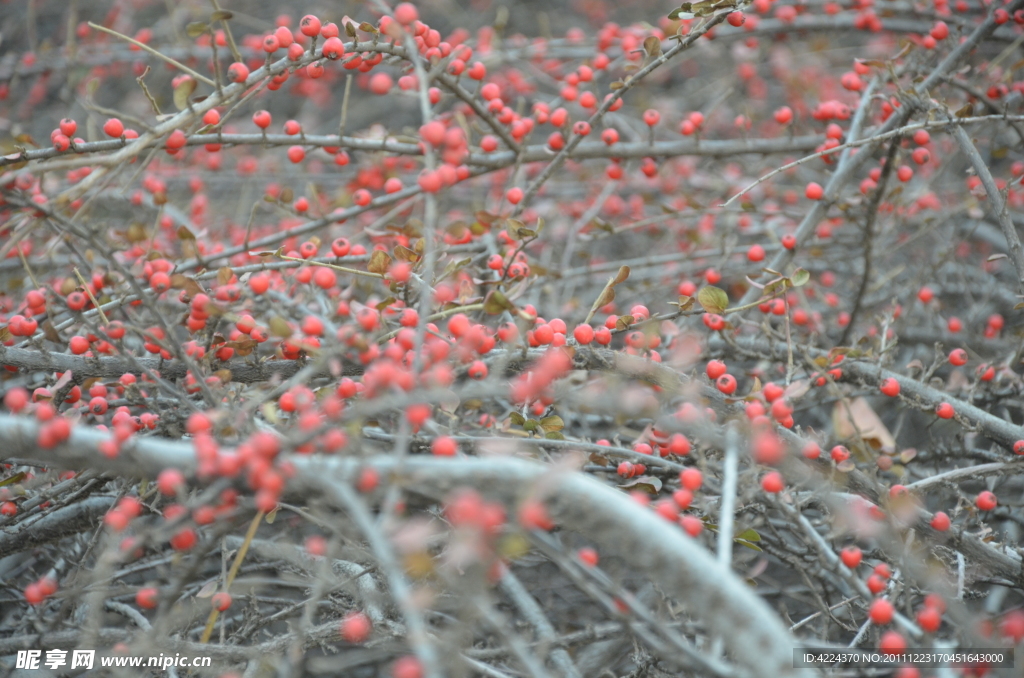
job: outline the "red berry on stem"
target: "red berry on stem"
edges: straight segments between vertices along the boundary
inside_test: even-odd
[[[990,511],[996,508],[998,503],[996,495],[990,491],[983,491],[976,496],[975,504],[980,511]]]

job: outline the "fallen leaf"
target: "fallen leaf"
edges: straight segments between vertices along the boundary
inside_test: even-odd
[[[833,409],[833,425],[836,438],[840,440],[864,440],[872,449],[890,453],[895,452],[896,446],[895,439],[870,405],[865,398],[856,398],[852,400],[846,400],[836,403]]]

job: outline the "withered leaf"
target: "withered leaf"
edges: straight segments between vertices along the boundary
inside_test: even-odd
[[[560,431],[564,429],[564,422],[561,417],[552,414],[551,416],[545,417],[540,420],[540,426],[546,432]]]
[[[494,223],[499,217],[488,212],[480,210],[476,212],[474,216],[476,220],[488,226]]]
[[[844,440],[862,440],[875,450],[880,450],[891,453],[895,451],[896,445],[895,439],[865,398],[856,398],[851,400],[837,402],[833,409],[833,426],[837,439]]]
[[[420,255],[418,253],[411,249],[402,245],[399,245],[395,247],[394,253],[397,260],[404,262],[416,262],[420,259]]]
[[[188,276],[180,274],[171,274],[171,288],[185,290],[189,297],[194,297],[198,294],[204,293],[203,289],[196,280]]]
[[[385,252],[381,250],[375,250],[372,254],[368,264],[367,271],[383,275],[388,269],[392,260],[390,256]]]
[[[227,342],[225,345],[234,349],[239,356],[244,357],[252,353],[252,352],[258,345],[257,341],[249,337],[245,337],[236,341]]]
[[[46,320],[41,325],[46,339],[52,342],[61,343],[61,339],[54,326],[50,320]]]
[[[497,290],[493,290],[487,294],[484,303],[484,311],[491,315],[497,315],[506,310],[513,312],[517,309],[512,302],[501,292]]]
[[[195,79],[190,77],[185,77],[174,87],[173,94],[173,100],[174,104],[179,111],[184,110],[188,107],[188,100],[197,87],[197,83]]]
[[[287,320],[279,316],[274,316],[270,318],[268,325],[271,332],[274,336],[281,338],[290,338],[292,334],[292,330]]]
[[[650,494],[656,494],[661,491],[662,486],[662,482],[658,477],[645,475],[635,477],[630,479],[624,483],[619,485],[620,488],[638,490],[644,491]]]

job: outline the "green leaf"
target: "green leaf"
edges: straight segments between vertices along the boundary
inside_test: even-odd
[[[557,431],[549,431],[544,434],[545,439],[560,440],[565,440],[563,434]]]
[[[506,310],[514,313],[515,307],[501,291],[493,290],[487,294],[483,304],[483,310],[490,315],[497,315]]]
[[[209,31],[209,27],[206,23],[200,22],[191,22],[186,27],[186,34],[191,38],[195,38]]]
[[[188,102],[189,98],[195,90],[197,86],[196,80],[191,77],[184,77],[173,90],[173,100],[174,104],[178,110],[185,110],[188,106]]]
[[[524,416],[517,412],[512,412],[510,415],[510,420],[515,424],[521,426],[525,424],[526,420]]]
[[[0,487],[15,484],[19,482],[24,479],[28,475],[24,472],[20,472],[10,477],[0,481]]]
[[[761,539],[759,534],[755,529],[750,528],[739,534],[735,536],[736,541],[742,540],[750,542],[759,542]]]
[[[227,10],[216,10],[211,15],[211,21],[225,21],[229,20],[233,17],[233,13]]]
[[[787,283],[785,278],[780,278],[767,283],[764,287],[762,293],[762,297],[771,297],[781,292],[785,291]]]
[[[706,286],[698,291],[697,300],[707,313],[721,314],[728,306],[729,301],[727,293],[723,290],[714,286]]]
[[[744,540],[739,539],[735,539],[735,543],[739,544],[746,547],[759,552],[762,552],[762,549],[754,544]]]
[[[539,421],[531,419],[527,420],[523,426],[524,429],[531,432],[536,431],[539,427]]]
[[[806,269],[799,268],[790,275],[790,281],[794,287],[799,287],[804,285],[810,280],[810,274]]]
[[[556,415],[541,418],[540,423],[541,427],[547,432],[552,431],[561,431],[564,427],[564,422],[562,418]]]

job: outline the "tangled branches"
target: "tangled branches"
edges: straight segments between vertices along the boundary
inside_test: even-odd
[[[453,20],[409,3],[311,11],[296,23],[261,1],[204,11],[135,3],[138,15],[38,1],[8,18],[0,64],[0,367],[0,582],[0,666],[31,669],[63,651],[94,651],[97,668],[161,665],[171,675],[533,676],[800,676],[843,667],[801,665],[797,649],[1007,649],[1024,640],[1019,455],[1024,455],[1022,358],[1017,313],[1024,287],[1020,129],[1024,85],[1018,78],[1024,3],[807,3],[707,1],[673,10],[589,3],[548,14],[499,9]],[[928,674],[913,663],[895,668],[901,678]]]

